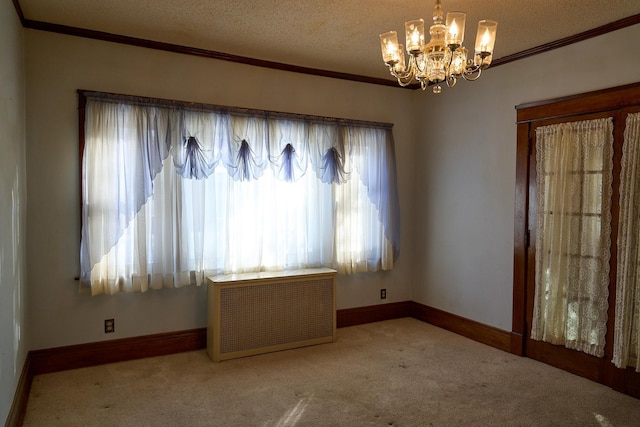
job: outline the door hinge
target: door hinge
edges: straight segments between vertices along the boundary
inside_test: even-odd
[[[525,246],[526,248],[530,247],[530,239],[531,233],[529,229],[527,229],[525,235]]]

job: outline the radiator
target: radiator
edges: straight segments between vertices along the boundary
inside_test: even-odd
[[[335,341],[336,320],[335,299],[335,270],[320,268],[280,272],[264,272],[215,276],[207,278],[207,351],[212,360],[217,361]]]

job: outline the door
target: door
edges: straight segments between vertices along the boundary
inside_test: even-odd
[[[614,305],[615,299],[609,291],[611,278],[615,278],[615,262],[611,263],[611,241],[615,241],[612,221],[614,145],[614,118],[609,112],[542,121],[530,126],[529,187],[529,207],[528,216],[529,244],[527,250],[530,268],[527,280],[526,334],[525,355],[602,383],[607,369],[605,346],[607,342],[608,306]]]
[[[569,97],[517,106],[517,131],[514,256],[512,352],[535,359],[599,382],[636,397],[640,397],[640,374],[631,367],[616,368],[612,362],[614,345],[616,311],[617,247],[620,198],[620,181],[625,124],[628,114],[640,112],[640,83]],[[578,223],[599,223],[599,228],[610,224],[609,239],[605,239],[608,249],[604,256],[586,251],[576,252],[569,247],[561,248],[559,252],[578,258],[595,261],[599,256],[603,262],[608,256],[608,272],[600,289],[607,288],[608,292],[604,331],[604,346],[601,352],[594,354],[550,340],[542,339],[536,333],[532,334],[534,327],[534,317],[539,315],[536,308],[536,298],[540,299],[547,292],[537,293],[536,273],[542,271],[539,264],[542,240],[540,234],[545,230],[544,218],[549,212],[539,215],[537,199],[540,194],[538,171],[539,147],[537,143],[537,130],[542,127],[564,123],[602,119],[611,118],[613,125],[613,142],[610,217],[605,219],[604,211],[583,209],[579,214],[570,210],[563,214],[568,217],[583,217]],[[592,176],[591,180],[599,180],[599,169],[590,162],[571,172]],[[582,297],[571,292],[566,292],[567,308]],[[571,315],[579,321],[582,315],[579,310],[571,309]],[[582,270],[578,267],[573,274],[581,280]],[[592,203],[586,206],[595,206],[594,198],[586,192],[585,197],[591,197]],[[555,174],[555,170],[546,170],[545,174]],[[549,211],[544,202],[541,209]]]

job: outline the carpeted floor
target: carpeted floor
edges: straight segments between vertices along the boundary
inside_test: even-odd
[[[217,363],[211,362],[204,350],[37,376],[33,380],[24,426],[398,426],[594,426],[607,427],[640,426],[640,400],[616,392],[609,388],[530,359],[517,357],[414,319],[407,318],[338,329],[338,342]]]

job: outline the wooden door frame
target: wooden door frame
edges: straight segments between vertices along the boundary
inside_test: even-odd
[[[530,172],[531,136],[533,125],[537,122],[611,111],[619,120],[623,116],[615,111],[640,105],[640,82],[632,84],[565,97],[528,103],[516,106],[517,118],[517,136],[514,220],[514,262],[511,352],[523,356],[527,355],[526,338],[530,327],[527,323],[527,278],[534,266],[533,257],[529,252],[528,226],[530,203],[536,203],[529,198]],[[623,392],[640,397],[640,376],[630,369],[625,370],[616,368],[609,360],[603,359],[604,366],[602,375],[583,375]],[[615,315],[615,307],[610,303],[609,312],[608,333],[613,330]],[[616,262],[615,246],[616,242],[612,242],[611,264]],[[619,176],[614,176],[614,192],[616,195],[619,184]],[[614,197],[615,206],[612,212],[612,217],[618,213],[618,198]],[[609,339],[606,348],[611,350],[613,343]],[[619,141],[622,135],[617,133],[614,137]]]

